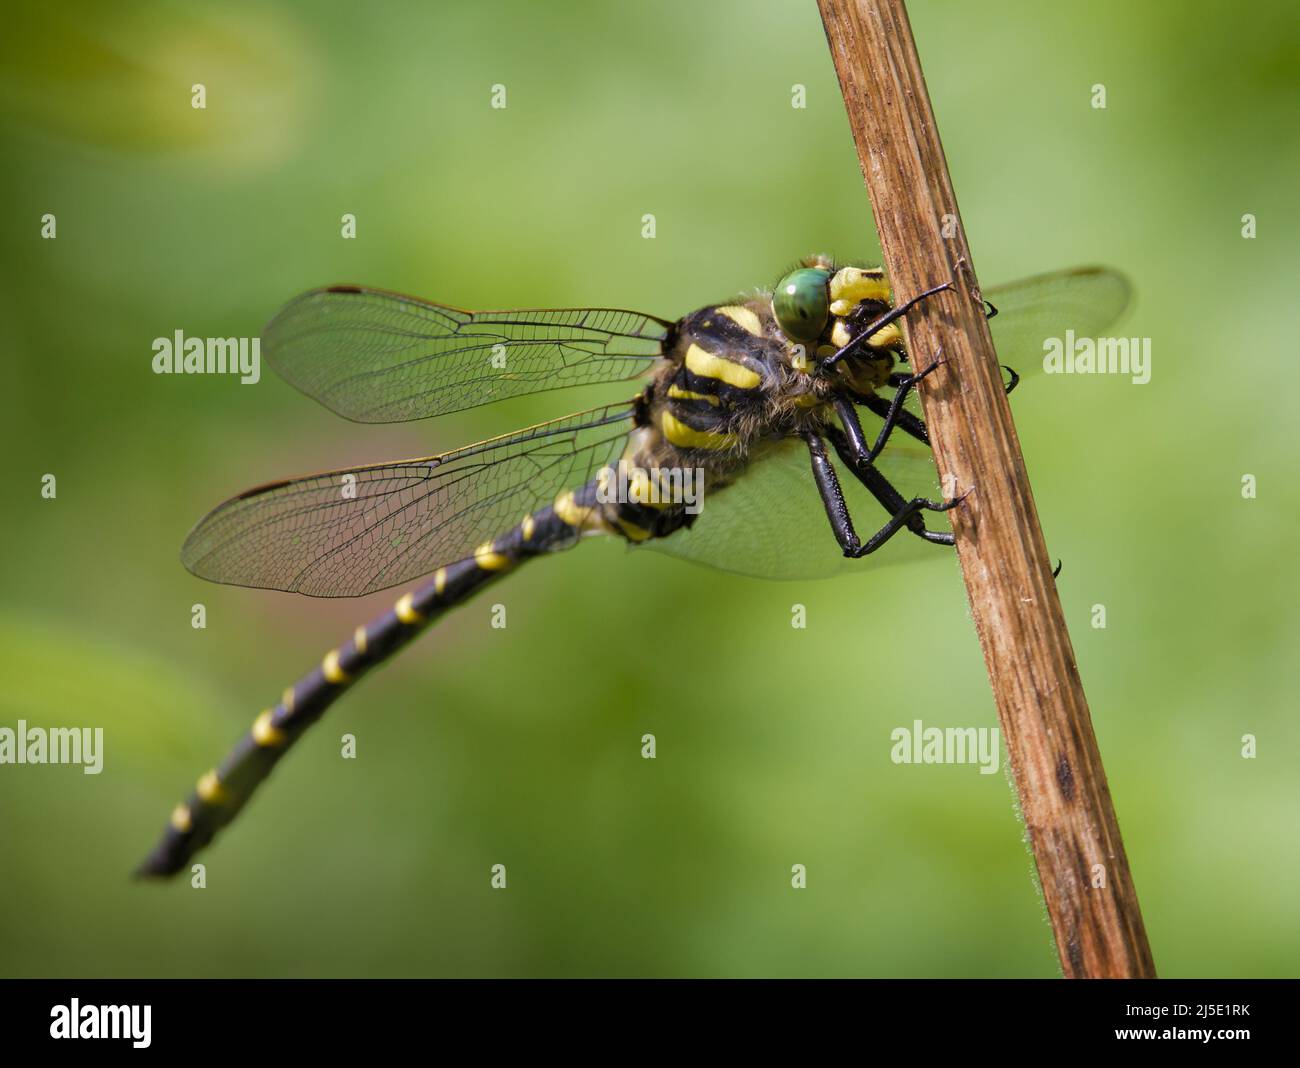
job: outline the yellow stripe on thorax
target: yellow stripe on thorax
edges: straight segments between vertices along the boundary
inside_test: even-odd
[[[660,415],[660,422],[663,433],[670,443],[680,448],[693,448],[711,450],[722,450],[734,447],[738,444],[738,438],[736,434],[695,429],[675,418],[666,408]]]
[[[696,401],[702,400],[715,407],[719,406],[720,398],[714,395],[694,392],[673,384],[668,388],[667,397],[674,399]]]
[[[761,322],[758,316],[752,309],[742,306],[722,306],[715,309],[718,313],[725,316],[750,333],[756,336],[763,336],[763,331]]]
[[[702,377],[713,378],[739,389],[754,389],[761,383],[761,376],[756,372],[742,365],[710,353],[692,343],[688,348],[685,360],[686,367],[693,373]]]

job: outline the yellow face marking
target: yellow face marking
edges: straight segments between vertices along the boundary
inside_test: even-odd
[[[511,560],[506,556],[495,551],[492,542],[487,542],[475,549],[474,558],[476,563],[481,569],[489,571],[501,570],[510,566]]]
[[[521,522],[521,530],[523,541],[530,541],[534,535],[536,523],[532,513],[524,516]]]
[[[447,572],[445,567],[439,568],[435,575],[435,591],[436,595],[441,596],[445,591],[447,579]]]
[[[727,317],[753,335],[762,336],[763,332],[761,322],[757,314],[751,308],[740,306],[723,306],[716,309],[718,313]]]
[[[173,809],[170,819],[171,826],[180,833],[188,833],[192,827],[192,815],[188,806],[180,804]]]
[[[353,642],[356,650],[360,655],[365,655],[367,651],[368,637],[366,630],[364,626],[359,626],[354,630]]]
[[[260,713],[253,725],[251,732],[253,739],[258,746],[270,748],[284,744],[286,737],[285,733],[273,725],[273,711],[268,709]]]
[[[296,695],[294,687],[288,687],[283,692],[281,702],[287,713],[293,711]]]
[[[899,323],[895,322],[878,331],[869,338],[869,344],[877,348],[894,347],[902,344],[902,336]]]
[[[738,442],[737,436],[729,433],[697,430],[676,419],[667,409],[661,411],[660,420],[662,431],[669,442],[680,448],[695,448],[715,451],[728,449],[736,446]]]
[[[322,673],[326,681],[332,684],[342,684],[351,680],[341,666],[338,650],[331,650],[324,657],[322,663]]]
[[[715,407],[720,406],[720,398],[714,395],[699,393],[684,389],[674,384],[670,386],[667,394],[668,398],[695,401],[704,401]]]
[[[745,389],[755,389],[761,382],[761,376],[756,372],[744,366],[709,353],[692,343],[688,348],[685,360],[685,366],[696,375],[716,379],[736,388]]]
[[[197,796],[204,802],[208,804],[221,804],[227,799],[227,795],[219,779],[215,770],[210,770],[198,780],[196,787]]]
[[[421,622],[424,617],[413,605],[414,593],[408,592],[399,599],[395,606],[395,614],[401,623],[411,625]]]
[[[837,272],[829,282],[830,312],[836,316],[847,316],[862,300],[890,301],[890,289],[880,268],[870,269],[847,267]]]

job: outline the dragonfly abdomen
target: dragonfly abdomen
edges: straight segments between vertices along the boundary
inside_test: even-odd
[[[428,581],[400,597],[389,611],[355,630],[348,640],[327,652],[313,670],[285,690],[278,704],[262,712],[220,765],[201,776],[189,798],[174,809],[160,842],[136,871],[141,876],[169,876],[179,871],[237,814],[291,746],[346,691],[365,674],[385,662],[444,613],[462,603],[481,588],[528,559],[572,546],[582,534],[611,532],[604,509],[596,500],[597,479],[578,489],[561,494],[553,504],[527,516],[501,536],[479,547],[472,556],[439,568]]]

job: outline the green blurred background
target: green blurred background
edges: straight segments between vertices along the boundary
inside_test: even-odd
[[[65,4],[9,14],[1,77],[0,345],[5,353],[0,724],[103,726],[106,770],[0,766],[0,972],[6,975],[698,975],[1053,976],[1058,966],[1008,780],[967,767],[892,765],[889,732],[917,715],[939,727],[997,722],[954,559],[814,584],[750,581],[599,541],[526,570],[456,614],[339,704],[284,764],[237,824],[206,854],[207,890],[128,880],[174,804],[288,682],[392,597],[330,603],[200,583],[177,560],[186,530],[213,504],[250,484],[332,465],[423,454],[626,393],[626,387],[536,398],[422,424],[370,428],[343,422],[267,373],[261,384],[150,373],[153,337],[253,335],[281,302],[310,285],[353,280],[467,306],[612,305],[673,316],[772,279],[812,250],[870,260],[878,247],[817,10],[806,3],[480,4]],[[1134,278],[1139,300],[1121,332],[1153,338],[1153,379],[1036,377],[1015,396],[1018,422],[1060,584],[1158,966],[1164,976],[1300,974],[1296,669],[1295,483],[1297,80],[1300,28],[1290,2],[1139,7],[1132,4],[914,3],[912,18],[978,268],[986,284],[1081,262],[1112,263]],[[358,735],[359,759],[339,759],[342,732]],[[508,605],[508,630],[487,625],[494,601]],[[488,888],[494,863],[508,866],[509,890]],[[642,733],[657,734],[658,760],[640,759]],[[358,239],[339,238],[342,213],[357,214]],[[808,890],[790,889],[793,863],[808,865]],[[39,497],[44,473],[58,475],[57,500]],[[208,629],[190,628],[193,603],[208,606]],[[57,240],[39,237],[44,212],[57,215]],[[790,628],[793,603],[807,605],[808,629]],[[194,82],[207,85],[207,110],[189,106]],[[493,84],[507,86],[507,109],[488,107]],[[1258,500],[1241,498],[1244,473],[1258,477]],[[1093,84],[1107,86],[1107,109],[1089,106]],[[1258,736],[1258,758],[1240,756],[1245,733]],[[1240,236],[1246,212],[1258,216],[1258,238]]]

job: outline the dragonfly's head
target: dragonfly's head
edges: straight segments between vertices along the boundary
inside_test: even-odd
[[[863,326],[889,308],[890,291],[882,269],[876,268],[844,267],[836,270],[828,260],[818,258],[784,276],[774,291],[772,299],[773,314],[780,329],[808,363],[817,363],[834,354],[850,342]],[[872,351],[896,347],[900,339],[896,326],[892,324],[872,337],[856,361],[845,361],[844,367],[855,362],[892,363],[892,358],[886,355],[875,361]]]

